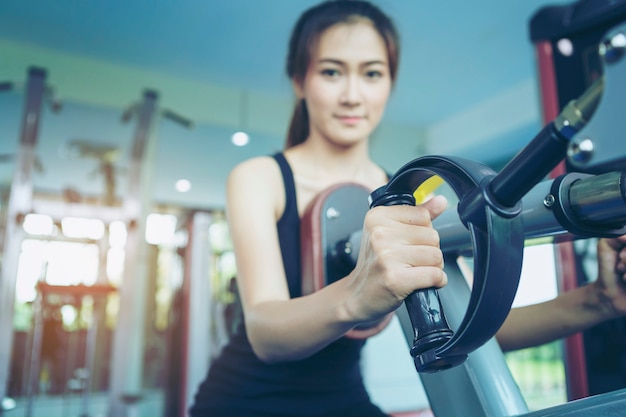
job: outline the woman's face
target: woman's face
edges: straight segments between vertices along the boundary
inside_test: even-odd
[[[316,53],[312,56],[311,63],[303,83],[295,85],[297,95],[306,101],[310,123],[310,138],[320,137],[331,141],[340,146],[348,146],[367,139],[382,118],[392,86],[385,42],[370,23],[364,21],[356,23],[333,25],[321,35]]]

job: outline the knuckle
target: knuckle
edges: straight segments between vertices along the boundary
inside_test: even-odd
[[[425,208],[424,207],[416,206],[414,212],[414,217],[417,224],[422,224],[420,225],[429,224],[430,222],[430,215],[429,211]]]
[[[433,267],[429,269],[429,275],[428,277],[430,286],[439,288],[444,286],[447,282],[447,276],[443,270],[439,268]]]
[[[448,280],[447,275],[443,269],[437,269],[437,274],[435,278],[436,278],[435,285],[436,286],[440,288],[446,285]]]
[[[387,228],[378,226],[370,229],[369,232],[369,241],[372,248],[378,251],[382,251],[389,246],[389,233]]]
[[[372,208],[367,211],[365,216],[364,223],[367,227],[371,227],[375,224],[379,223],[380,219],[383,215],[384,207],[382,206],[378,206]]]
[[[433,265],[438,266],[442,266],[444,262],[444,258],[443,253],[442,251],[438,249],[434,249],[431,254],[432,258]]]
[[[427,234],[428,243],[433,246],[437,246],[437,248],[440,244],[440,238],[439,234],[434,228],[430,228],[428,233]]]

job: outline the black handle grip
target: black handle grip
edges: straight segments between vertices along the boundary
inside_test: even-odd
[[[410,351],[413,358],[418,372],[435,372],[455,366],[466,359],[466,355],[454,355],[447,357],[441,357],[435,354],[435,350],[448,342],[454,334],[447,322],[439,296],[437,288],[429,288],[415,291],[405,299],[405,305],[414,330],[414,338],[413,345]],[[372,203],[372,207],[383,205],[387,206],[396,205],[415,205],[415,199],[412,194],[404,193],[395,193],[385,192],[386,187],[382,187],[372,193],[378,197]]]

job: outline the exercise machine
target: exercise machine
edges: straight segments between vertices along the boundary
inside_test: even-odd
[[[439,232],[449,283],[442,290],[428,289],[414,292],[405,301],[406,307],[397,310],[404,335],[435,416],[586,416],[590,415],[621,416],[626,408],[626,389],[611,391],[531,413],[505,362],[502,352],[493,337],[509,313],[518,287],[525,243],[528,239],[549,238],[556,243],[596,237],[615,237],[626,233],[626,145],[620,136],[626,131],[621,115],[626,87],[626,24],[621,23],[607,29],[594,48],[601,71],[577,97],[567,102],[526,147],[498,172],[479,162],[455,156],[423,156],[407,163],[394,174],[387,184],[369,195],[370,208],[382,205],[415,204],[414,192],[424,182],[435,176],[442,177],[458,197],[458,205],[435,219],[434,226]],[[356,262],[354,243],[358,236],[350,235],[328,244],[326,258],[336,264]],[[469,253],[474,257],[473,283],[470,289],[456,261],[458,257]],[[549,175],[564,163],[568,169],[554,178]]]
[[[609,29],[602,38],[597,49],[603,72],[577,99],[571,100],[551,122],[498,173],[478,162],[456,157],[428,156],[417,158],[399,169],[387,184],[370,194],[370,205],[414,204],[412,193],[425,180],[435,175],[442,177],[452,188],[460,199],[455,212],[439,217],[434,224],[440,234],[450,284],[441,291],[433,289],[414,292],[405,302],[407,308],[397,310],[404,332],[435,415],[464,416],[622,415],[626,405],[626,389],[610,392],[529,414],[523,399],[509,372],[493,337],[510,310],[519,280],[525,239],[541,237],[572,239],[620,235],[626,233],[626,189],[624,183],[626,156],[624,141],[618,136],[624,132],[623,117],[619,116],[626,87],[626,24]],[[474,258],[474,281],[470,291],[454,259],[471,248]],[[567,162],[569,172],[550,180],[543,179],[562,161]],[[448,401],[453,393],[456,401]]]

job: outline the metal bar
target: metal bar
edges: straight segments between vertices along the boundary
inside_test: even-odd
[[[44,295],[38,290],[37,296],[33,304],[33,309],[34,323],[31,336],[30,351],[30,360],[27,379],[26,391],[25,417],[31,417],[33,414],[34,398],[38,389],[41,369],[41,351],[43,339],[43,334],[44,320],[43,316],[44,312]]]
[[[579,417],[587,417],[591,416],[602,417],[623,417],[626,409],[626,389],[622,389],[573,401],[567,403],[526,414],[519,417],[551,417],[556,416]]]
[[[555,213],[556,205],[566,205],[570,207],[570,215],[572,223],[578,222],[585,225],[586,229],[590,230],[596,227],[598,233],[607,232],[607,225],[618,223],[623,220],[626,212],[626,202],[623,196],[623,186],[619,180],[624,175],[620,173],[606,174],[595,176],[589,176],[571,183],[569,188],[558,190],[563,196],[557,195],[552,188],[555,180],[548,180],[541,182],[531,189],[522,200],[522,211],[525,239],[529,240],[544,237],[563,237],[569,235],[576,237],[561,222]],[[470,233],[461,221],[455,209],[449,209],[432,222],[439,234],[441,250],[446,254],[467,252],[472,250],[472,243]],[[594,191],[582,192],[584,187],[592,187]],[[624,233],[623,229],[614,229],[617,234]],[[594,208],[597,212],[590,215],[590,208]],[[597,211],[603,205],[604,209]]]
[[[212,221],[212,216],[205,212],[198,212],[193,214],[188,226],[189,242],[185,252],[185,267],[183,287],[183,318],[184,333],[181,342],[183,346],[180,395],[180,407],[178,415],[184,416],[191,405],[197,388],[205,377],[210,364],[212,340],[212,336],[207,324],[213,321],[211,303],[206,301],[213,298],[211,282],[207,277],[207,271],[211,271],[212,258],[208,255],[211,251],[209,236],[209,227]]]
[[[24,101],[21,130],[14,174],[7,206],[7,218],[2,259],[2,268],[0,275],[0,341],[0,402],[7,396],[7,387],[9,375],[13,342],[13,325],[15,294],[19,259],[24,232],[21,225],[24,216],[31,210],[33,191],[32,175],[35,158],[35,149],[41,114],[43,98],[45,93],[46,71],[39,68],[29,68],[28,79]]]
[[[147,249],[145,238],[145,220],[149,206],[149,198],[154,143],[151,138],[157,114],[157,105],[158,95],[153,91],[145,91],[143,97],[143,101],[137,109],[137,121],[128,172],[128,189],[123,202],[124,217],[127,221],[127,240],[125,252],[124,277],[119,290],[120,304],[117,323],[113,339],[108,413],[111,417],[124,416],[131,410],[128,401],[135,401],[141,397],[143,388],[142,380],[144,336],[143,331],[137,331],[144,329],[146,296],[146,269],[145,260]]]

